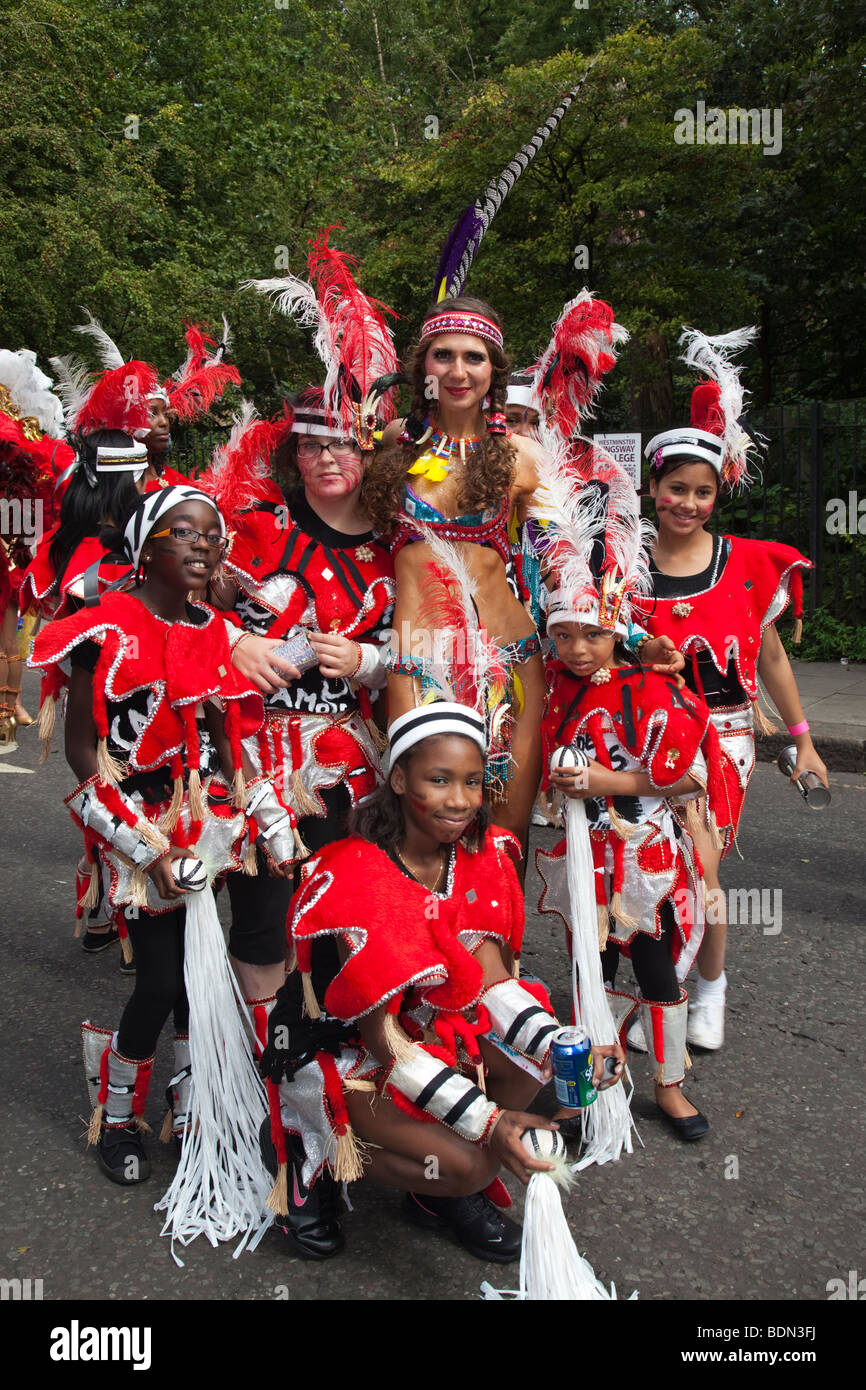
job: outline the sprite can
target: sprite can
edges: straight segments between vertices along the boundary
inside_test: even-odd
[[[551,1055],[556,1099],[559,1104],[572,1109],[584,1108],[597,1100],[597,1091],[593,1083],[593,1058],[591,1041],[581,1027],[568,1027],[562,1029],[554,1036],[551,1046]]]

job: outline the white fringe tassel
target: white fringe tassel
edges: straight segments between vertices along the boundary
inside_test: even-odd
[[[524,1301],[609,1301],[618,1299],[613,1282],[608,1290],[596,1276],[591,1266],[575,1247],[562,1206],[557,1186],[547,1173],[535,1172],[528,1184],[524,1218],[524,1230],[520,1261],[519,1290],[496,1290],[487,1281],[481,1285],[482,1298],[491,1301],[513,1299]],[[638,1298],[635,1291],[629,1298]]]
[[[272,1181],[261,1160],[258,1131],[267,1112],[264,1089],[255,1066],[243,1018],[243,997],[231,969],[211,887],[186,897],[185,954],[185,980],[190,1009],[191,1082],[188,1119],[179,1166],[169,1189],[154,1207],[167,1213],[161,1234],[170,1234],[173,1259],[183,1268],[174,1248],[176,1241],[185,1247],[203,1233],[213,1246],[242,1234],[244,1238],[234,1252],[236,1258],[266,1220],[266,1200]]]
[[[596,1047],[617,1042],[616,1029],[603,980],[598,942],[597,912],[593,886],[595,878],[584,802],[570,797],[567,802],[566,866],[571,918],[572,960],[572,988],[575,1016]],[[622,1151],[633,1153],[632,1133],[633,1125],[625,1075],[619,1084],[599,1091],[596,1101],[582,1110],[582,1134],[586,1149],[574,1169],[579,1171],[594,1163],[599,1165],[619,1159]]]

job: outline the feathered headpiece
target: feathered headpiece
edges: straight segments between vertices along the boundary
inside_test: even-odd
[[[740,369],[731,363],[730,358],[750,344],[757,335],[757,327],[752,326],[710,338],[695,329],[684,328],[679,342],[687,348],[681,359],[688,365],[706,373],[708,378],[693,389],[691,401],[690,426],[655,434],[643,451],[656,471],[668,459],[708,461],[729,489],[742,488],[752,481],[748,472],[748,458],[756,443],[740,425],[745,393],[739,379]]]
[[[49,502],[52,483],[75,459],[72,450],[62,440],[62,404],[49,389],[53,382],[36,367],[36,353],[23,349],[14,352],[0,349],[0,489],[4,498],[38,498]]]
[[[529,142],[523,146],[473,204],[465,209],[449,236],[442,253],[435,281],[434,296],[437,302],[447,297],[457,297],[462,295],[470,266],[493,219],[518,179],[559,124],[582,88],[593,64],[593,59],[578,84],[568,92],[543,124],[539,126]]]
[[[549,420],[557,436],[566,442],[594,412],[595,401],[601,389],[603,377],[616,363],[616,349],[630,337],[627,330],[615,322],[613,309],[584,288],[579,295],[567,303],[553,327],[551,340],[531,370],[534,378],[534,397],[532,404]]]
[[[537,544],[550,568],[549,585],[556,583],[547,615],[548,626],[557,621],[596,625],[624,637],[629,634],[632,598],[652,592],[647,555],[653,532],[651,525],[640,518],[639,501],[632,480],[610,456],[595,448],[583,466],[574,463],[570,451],[562,444],[548,449],[538,464],[539,483],[529,509],[530,516],[543,524]]]
[[[372,449],[377,418],[386,423],[395,417],[394,389],[401,379],[393,340],[385,316],[396,317],[391,309],[361,292],[352,272],[358,260],[327,245],[329,234],[340,227],[330,227],[309,243],[313,248],[307,260],[311,283],[294,276],[245,282],[243,287],[267,294],[280,312],[294,318],[301,327],[314,329],[314,347],[324,366],[323,409],[326,419],[334,421],[338,433],[357,438],[363,449]]]
[[[270,421],[260,418],[251,402],[243,401],[240,410],[233,418],[233,426],[228,440],[215,451],[210,467],[196,479],[196,486],[215,499],[231,526],[237,513],[252,506],[255,502],[272,498],[282,501],[282,494],[271,480],[269,461],[276,447],[291,429],[292,415],[290,411],[277,421]]]
[[[67,433],[85,435],[101,429],[120,430],[131,435],[149,430],[147,402],[159,392],[158,374],[152,364],[139,360],[125,361],[118,347],[86,309],[88,323],[76,326],[75,331],[94,340],[103,370],[97,377],[90,374],[85,364],[75,357],[53,357],[50,361],[57,377],[57,388],[63,402]]]
[[[223,333],[220,343],[203,333],[201,325],[188,325],[185,335],[188,350],[185,361],[165,386],[164,395],[168,405],[181,422],[190,422],[208,410],[231,384],[238,386],[242,383],[239,371],[224,360],[229,349],[231,336],[227,318],[222,315]]]

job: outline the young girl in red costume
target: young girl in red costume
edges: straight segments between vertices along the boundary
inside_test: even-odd
[[[639,998],[612,991],[608,997],[620,1033],[638,1002],[656,1062],[655,1096],[658,1107],[680,1138],[692,1141],[708,1131],[708,1122],[680,1091],[688,1063],[685,1043],[687,996],[681,984],[699,944],[703,926],[701,868],[691,840],[674,817],[669,800],[707,789],[708,769],[718,777],[717,739],[704,704],[670,678],[642,668],[625,649],[632,601],[649,584],[634,488],[617,464],[595,457],[595,478],[579,479],[565,458],[548,466],[534,514],[547,523],[545,550],[555,588],[546,621],[557,655],[550,665],[551,689],[543,729],[546,756],[563,747],[572,750],[572,764],[588,758],[588,766],[555,766],[550,779],[567,797],[585,800],[595,882],[604,979],[613,986],[620,951],[630,956],[639,987]],[[559,914],[570,928],[571,917],[565,841],[550,855],[538,852],[538,868],[545,885],[539,909]]]
[[[512,835],[490,824],[483,792],[486,721],[474,709],[449,701],[435,701],[400,716],[389,728],[391,759],[389,781],[356,817],[354,834],[311,859],[292,907],[291,936],[310,1022],[300,1018],[298,973],[289,975],[270,1021],[270,1043],[263,1060],[271,1102],[271,1135],[263,1134],[263,1148],[278,1181],[271,1199],[293,1251],[309,1259],[337,1255],[344,1243],[337,1216],[335,1181],[364,1177],[405,1192],[404,1214],[426,1230],[451,1231],[477,1257],[505,1263],[519,1257],[520,1231],[485,1195],[503,1165],[525,1183],[530,1172],[551,1166],[528,1156],[519,1139],[526,1127],[555,1127],[524,1111],[549,1072],[549,1048],[558,1026],[547,1001],[513,977],[509,961],[520,953],[524,901],[512,861],[519,848]],[[321,945],[336,942],[339,969],[321,972]],[[595,1067],[600,1077],[604,1055],[624,1056],[618,1047],[600,1050]],[[523,1065],[512,1063],[496,1040],[503,1040]]]
[[[729,827],[722,848],[714,844],[705,824],[695,824],[694,835],[709,891],[706,934],[698,956],[697,990],[689,1015],[688,1042],[711,1050],[721,1047],[724,1038],[726,913],[718,865],[733,844],[755,758],[754,726],[765,724],[758,705],[758,675],[782,717],[798,750],[792,779],[811,769],[826,783],[827,771],[812,742],[793,673],[775,626],[791,599],[798,623],[802,613],[802,570],[811,566],[806,558],[787,544],[711,534],[707,528],[720,490],[748,484],[747,458],[752,442],[739,424],[744,394],[729,356],[751,341],[755,330],[748,329],[711,339],[691,329],[683,335],[687,348],[684,360],[708,376],[693,392],[690,426],[657,434],[644,449],[650,464],[650,489],[658,519],[658,537],[653,548],[652,580],[655,600],[644,621],[654,635],[668,635],[686,656],[686,683],[706,701],[721,742]]]
[[[203,860],[210,874],[241,867],[249,838],[259,834],[273,872],[289,877],[300,853],[294,824],[265,776],[244,779],[252,770],[242,742],[254,739],[263,724],[262,697],[233,670],[224,620],[211,608],[187,595],[204,593],[225,548],[225,524],[213,501],[193,487],[170,487],[142,498],[123,531],[123,543],[137,581],[134,592],[108,592],[95,604],[49,624],[36,639],[31,664],[49,670],[70,661],[66,756],[81,784],[67,800],[113,910],[123,910],[137,957],[136,983],[117,1032],[83,1024],[86,1075],[94,1106],[90,1132],[103,1173],[121,1185],[141,1181],[150,1174],[140,1137],[156,1042],[168,1015],[174,1013],[176,1074],[171,1083],[172,1132],[182,1137],[190,1072],[184,968],[184,887],[177,881],[177,861],[192,855]],[[232,952],[243,959],[243,942],[233,939]]]

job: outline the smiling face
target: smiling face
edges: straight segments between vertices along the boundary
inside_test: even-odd
[[[406,763],[398,763],[389,777],[392,790],[401,798],[405,821],[423,835],[440,844],[454,844],[472,823],[482,803],[484,766],[481,753],[475,741],[460,735],[441,734],[424,740],[413,748]]]
[[[220,563],[222,552],[219,544],[207,544],[206,535],[221,539],[218,517],[214,509],[203,501],[191,500],[179,503],[160,516],[142,549],[142,562],[147,569],[148,577],[152,575],[168,587],[184,591],[203,592]],[[192,539],[184,539],[169,535],[155,535],[171,528],[193,530],[204,534]]]
[[[324,500],[336,500],[345,498],[359,489],[363,478],[364,470],[363,453],[359,444],[354,441],[336,436],[326,437],[299,435],[297,441],[297,463],[306,491],[310,496]]]
[[[548,627],[548,635],[555,641],[557,657],[576,675],[587,678],[611,660],[617,636],[611,631],[594,626],[560,621],[556,621]]]
[[[659,525],[659,531],[671,539],[680,540],[694,536],[711,517],[718,490],[717,474],[708,462],[697,461],[672,470],[660,479],[650,478],[650,494],[654,501]]]
[[[470,335],[455,333],[440,335],[431,340],[424,359],[424,371],[430,394],[450,411],[473,411],[479,409],[491,386],[492,366],[487,346],[483,340]]]

